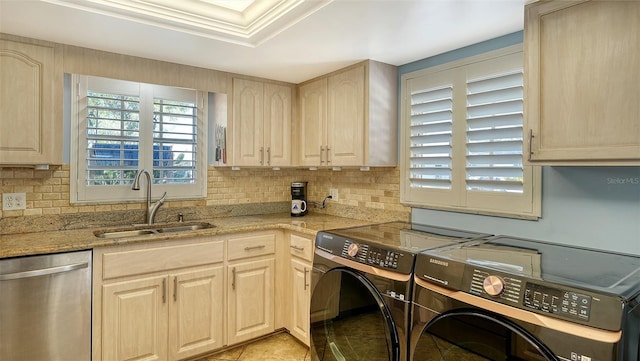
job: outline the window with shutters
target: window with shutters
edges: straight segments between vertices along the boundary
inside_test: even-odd
[[[146,192],[131,191],[131,185],[138,169],[148,169],[152,175],[152,197],[160,197],[166,190],[168,199],[202,198],[206,196],[206,152],[197,150],[205,148],[205,138],[200,134],[206,134],[206,109],[205,94],[194,90],[139,83],[89,76],[73,76],[74,112],[75,116],[72,125],[72,137],[79,141],[71,143],[78,146],[72,152],[72,185],[72,202],[128,201],[144,199]]]
[[[525,166],[523,162],[523,69],[522,46],[515,46],[474,57],[406,74],[402,76],[401,202],[418,207],[525,218],[536,218],[540,216],[541,174],[539,167]]]

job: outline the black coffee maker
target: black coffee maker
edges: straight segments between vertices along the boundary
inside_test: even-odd
[[[308,212],[306,199],[307,197],[307,182],[301,181],[291,182],[291,195],[292,199],[291,204],[291,216],[297,217],[298,216],[305,216]]]

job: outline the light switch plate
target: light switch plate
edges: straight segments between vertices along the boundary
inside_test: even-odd
[[[26,193],[2,193],[2,207],[3,211],[18,210],[22,210],[26,209]]]

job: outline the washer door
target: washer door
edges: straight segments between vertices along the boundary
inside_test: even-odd
[[[330,361],[354,361],[358,360],[369,361],[399,361],[399,344],[397,331],[390,312],[381,295],[371,282],[361,274],[350,269],[334,268],[323,274],[316,285],[311,300],[311,352],[312,360]]]
[[[544,361],[558,361],[558,359],[549,349],[526,330],[507,319],[499,316],[474,309],[457,309],[440,314],[430,321],[423,330],[413,352],[413,361],[457,361],[461,360],[470,361],[490,360],[495,361],[509,360]]]

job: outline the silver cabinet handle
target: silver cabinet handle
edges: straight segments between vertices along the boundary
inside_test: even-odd
[[[264,148],[262,147],[260,147],[260,165],[263,165],[264,163]]]
[[[166,278],[163,279],[162,290],[162,298],[163,304],[166,303]]]
[[[267,165],[270,165],[270,147],[267,147]]]
[[[528,160],[530,161],[533,154],[532,142],[534,137],[533,135],[533,131],[531,128],[529,131],[529,138],[528,151],[529,149],[528,156]]]
[[[236,283],[236,270],[234,266],[232,269],[232,289],[235,290],[236,286],[235,281]]]
[[[245,251],[249,251],[258,249],[262,249],[266,247],[265,245],[258,245],[260,246],[245,247],[244,249]]]
[[[173,294],[174,302],[178,301],[177,300],[177,290],[178,286],[177,277],[178,276],[174,277],[174,287]]]
[[[330,157],[330,149],[328,145],[326,148],[327,153],[326,157],[326,161],[327,165],[331,162]]]
[[[294,249],[294,250],[302,252],[303,250],[304,252],[304,247],[300,247],[295,245],[290,245],[290,248]]]
[[[323,158],[324,146],[320,146],[320,165],[324,164],[323,163]]]
[[[307,276],[309,272],[309,271],[305,266],[304,271],[304,290],[306,291],[309,286],[308,282],[307,281]]]
[[[27,278],[53,274],[67,272],[88,267],[88,263],[86,262],[84,263],[80,263],[68,265],[47,268],[21,272],[4,274],[0,275],[0,281]]]

